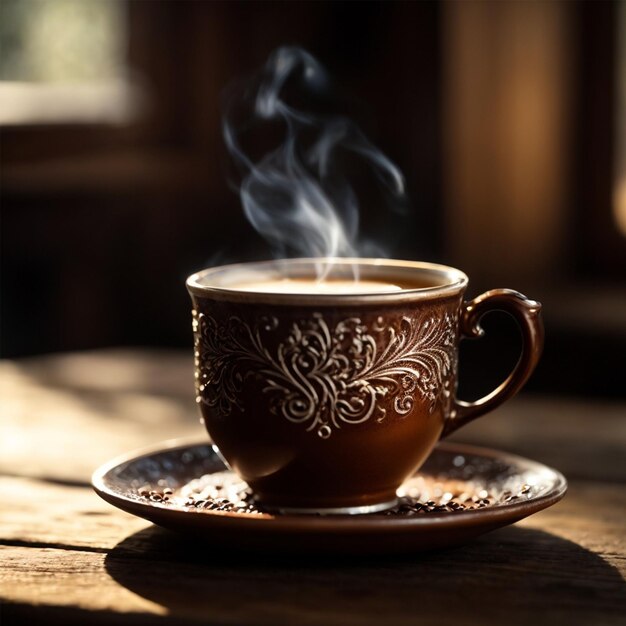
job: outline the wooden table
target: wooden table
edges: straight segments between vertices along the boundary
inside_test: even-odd
[[[488,534],[461,548],[425,555],[408,555],[404,558],[313,562],[241,556],[234,549],[228,558],[213,554],[209,545],[202,548],[107,505],[92,492],[88,481],[94,467],[120,453],[177,436],[204,436],[192,397],[190,354],[147,351],[101,351],[0,363],[0,624],[13,624],[270,624],[478,624],[589,625],[626,624],[625,541],[626,493],[626,405],[524,395],[460,432],[455,438],[522,454],[561,469],[570,481],[569,493],[561,503],[516,525]]]

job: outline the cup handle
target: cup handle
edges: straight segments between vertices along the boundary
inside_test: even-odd
[[[522,336],[522,349],[518,362],[506,380],[489,394],[474,402],[468,402],[455,398],[450,415],[446,421],[441,437],[445,437],[466,424],[492,410],[517,393],[525,383],[537,365],[543,346],[544,330],[540,312],[541,304],[527,298],[519,292],[507,289],[498,289],[488,291],[471,301],[463,303],[460,314],[460,330],[461,338],[479,338],[485,333],[479,324],[484,314],[493,311],[502,311],[510,314],[519,325]]]

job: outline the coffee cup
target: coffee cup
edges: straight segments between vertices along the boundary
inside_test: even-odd
[[[259,504],[269,510],[344,514],[376,512],[395,506],[400,485],[421,466],[440,439],[507,400],[521,388],[537,364],[543,344],[541,305],[508,288],[489,291],[470,301],[462,300],[469,280],[463,272],[447,266],[406,260],[343,259],[294,259],[229,265],[206,269],[190,276],[186,283],[193,302],[196,396],[208,434],[229,467],[248,483]],[[522,332],[521,358],[507,379],[494,391],[474,403],[456,398],[459,339],[481,336],[481,316],[496,309],[512,314]]]

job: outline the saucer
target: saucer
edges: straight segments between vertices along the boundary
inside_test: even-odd
[[[392,510],[359,515],[284,514],[268,512],[257,506],[246,484],[227,468],[209,443],[175,440],[115,459],[99,468],[92,477],[93,488],[102,498],[116,507],[166,528],[199,537],[223,548],[256,552],[328,554],[363,554],[399,553],[436,549],[462,543],[476,536],[517,521],[552,505],[562,498],[567,488],[566,480],[558,471],[531,460],[494,450],[447,442],[440,443],[420,470],[398,490],[399,502]]]

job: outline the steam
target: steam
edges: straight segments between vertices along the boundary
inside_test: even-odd
[[[363,242],[359,242],[359,206],[356,194],[343,170],[343,164],[347,155],[363,161],[380,183],[386,197],[399,205],[405,200],[405,182],[398,168],[370,142],[356,124],[346,117],[315,114],[287,104],[285,94],[293,85],[298,85],[298,93],[305,102],[329,92],[329,80],[324,70],[314,57],[298,47],[283,47],[273,52],[259,75],[232,88],[223,119],[223,134],[227,148],[242,175],[239,191],[245,214],[253,226],[272,246],[277,256],[339,257],[358,256]],[[283,142],[256,159],[242,145],[250,131],[277,124],[284,127]]]

